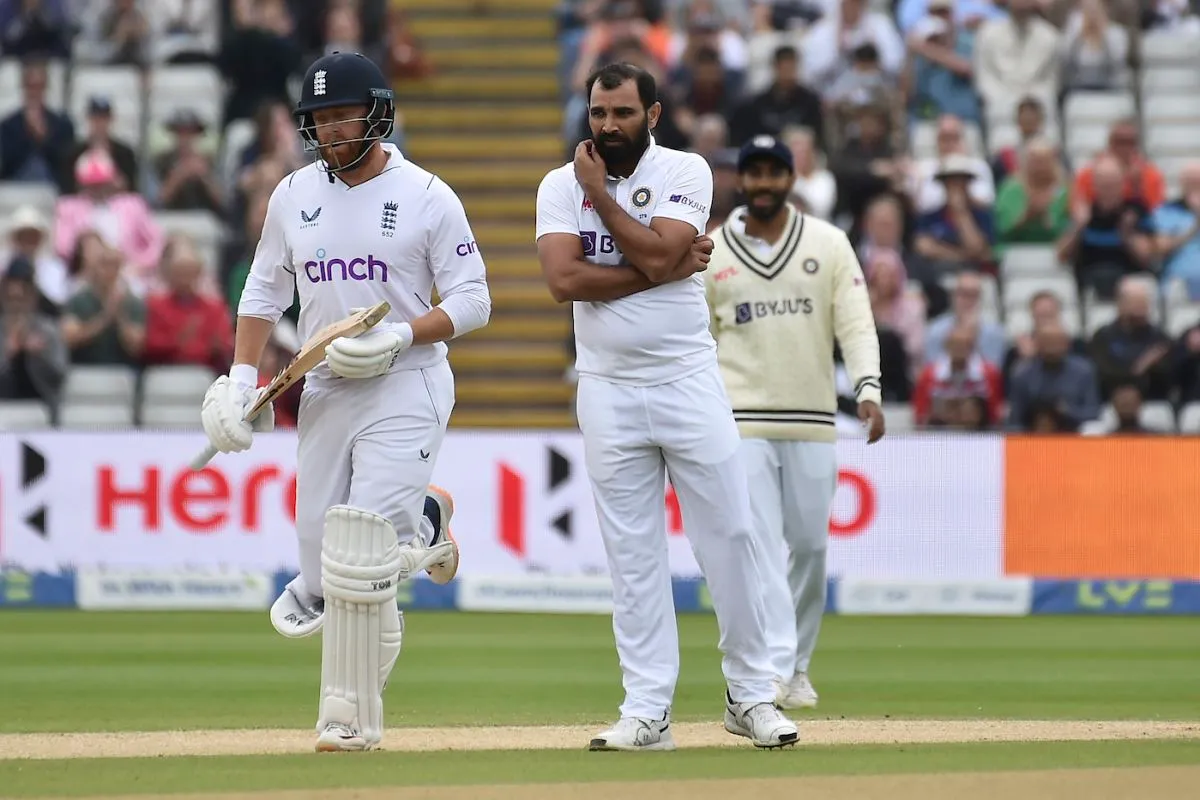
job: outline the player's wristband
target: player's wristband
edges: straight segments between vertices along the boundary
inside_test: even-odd
[[[257,386],[259,374],[258,370],[255,366],[247,364],[234,364],[229,371],[229,377],[233,383],[253,388]]]

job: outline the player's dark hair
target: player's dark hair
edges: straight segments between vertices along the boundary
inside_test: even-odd
[[[586,83],[586,95],[590,103],[593,87],[598,82],[603,90],[613,90],[629,81],[635,81],[639,97],[644,110],[648,110],[658,99],[656,81],[650,73],[635,65],[627,63],[615,63],[600,67],[589,76]]]

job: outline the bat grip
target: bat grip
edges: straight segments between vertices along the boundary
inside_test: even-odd
[[[218,450],[210,444],[190,462],[190,466],[193,471],[198,471],[204,468],[217,454]]]

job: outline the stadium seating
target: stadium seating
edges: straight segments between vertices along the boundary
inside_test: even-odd
[[[50,409],[46,404],[35,401],[7,401],[0,404],[0,431],[13,431],[36,430],[50,427],[52,420]]]
[[[79,403],[64,403],[59,411],[59,426],[64,429],[73,430],[88,430],[128,428],[134,424],[133,405],[99,404],[88,401]]]
[[[124,141],[136,150],[140,150],[144,139],[143,80],[137,69],[131,66],[89,66],[79,65],[72,70],[69,99],[66,105],[67,111],[77,123],[85,119],[88,102],[92,97],[99,96],[109,100],[113,109],[112,136]]]
[[[1194,402],[1188,404],[1182,408],[1179,417],[1179,432],[1191,435],[1200,435],[1200,402]]]
[[[132,409],[135,398],[137,382],[135,372],[130,368],[118,366],[99,366],[79,365],[73,367],[67,375],[62,397],[64,402],[70,404],[120,405]]]

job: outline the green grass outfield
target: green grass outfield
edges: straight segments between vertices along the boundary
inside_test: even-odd
[[[1007,619],[827,617],[812,675],[823,698],[818,712],[796,715],[799,720],[875,719],[1200,720],[1200,620],[1180,617],[1038,617]],[[319,671],[319,639],[285,640],[271,630],[266,614],[112,613],[0,611],[0,733],[271,728],[310,729],[314,721]],[[1029,769],[1200,763],[1200,740],[1158,741],[811,747],[775,753],[738,749],[681,751],[670,756],[591,754],[581,751],[400,753],[135,759],[0,760],[0,797],[18,797],[362,786],[694,778]],[[405,645],[386,697],[389,726],[600,725],[613,720],[622,695],[609,619],[601,616],[495,615],[427,612],[407,614]],[[673,719],[720,721],[722,688],[714,618],[689,614],[680,619],[683,664]]]

